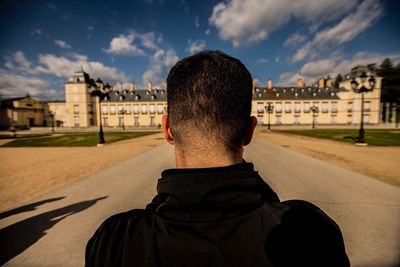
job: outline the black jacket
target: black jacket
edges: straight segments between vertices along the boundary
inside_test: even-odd
[[[280,202],[278,197],[255,171],[251,163],[243,163],[226,167],[199,169],[171,169],[163,172],[157,187],[158,194],[145,209],[137,209],[112,216],[104,222],[89,241],[86,250],[86,266],[262,266],[350,266],[345,250],[342,235],[337,224],[316,206],[305,201],[295,200]]]

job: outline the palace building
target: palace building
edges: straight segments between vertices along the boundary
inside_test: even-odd
[[[121,82],[114,87],[101,85],[104,96],[99,103],[99,96],[94,96],[93,92],[99,89],[99,81],[94,81],[85,71],[81,70],[74,73],[65,84],[65,102],[46,102],[41,106],[32,99],[1,99],[1,121],[14,122],[31,126],[42,124],[50,126],[52,122],[54,126],[72,128],[98,126],[101,120],[104,127],[123,127],[132,128],[160,126],[162,115],[166,114],[167,108],[166,98],[167,88],[155,88],[149,82],[146,89],[136,89],[134,83],[129,83],[126,89]],[[305,85],[302,80],[298,78],[296,86],[274,86],[269,79],[265,87],[253,83],[252,115],[257,117],[259,124],[266,125],[269,121],[271,125],[304,125],[313,123],[327,125],[331,124],[352,125],[359,124],[361,119],[361,94],[353,91],[351,85],[353,79],[360,83],[361,72],[374,77],[376,82],[373,91],[364,94],[364,123],[371,124],[376,124],[380,122],[380,110],[381,78],[365,66],[357,66],[351,70],[337,88],[334,87],[332,81],[329,77],[319,79],[314,85]],[[34,111],[30,110],[25,102],[35,106]],[[20,105],[18,101],[22,101]]]

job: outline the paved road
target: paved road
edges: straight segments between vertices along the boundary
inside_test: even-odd
[[[41,197],[25,206],[0,214],[0,228],[1,262],[8,261],[4,266],[83,266],[85,243],[104,219],[115,213],[143,206],[150,201],[155,193],[155,186],[161,170],[174,166],[173,149],[168,145],[162,145],[129,160],[120,163],[108,169],[85,178]],[[352,262],[352,266],[400,266],[400,189],[372,179],[366,176],[340,168],[298,153],[260,139],[255,139],[246,151],[244,158],[255,163],[257,169],[278,194],[282,200],[299,198],[308,200],[318,205],[333,218],[337,221],[343,231],[347,250]]]

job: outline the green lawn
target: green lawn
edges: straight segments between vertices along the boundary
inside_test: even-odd
[[[320,138],[329,139],[351,143],[355,143],[355,139],[358,135],[358,129],[316,129],[312,130],[279,130],[275,131],[284,133]],[[375,146],[400,146],[400,130],[396,129],[365,129],[365,138],[368,145]]]
[[[58,133],[51,136],[38,137],[30,138],[19,138],[7,143],[2,146],[5,147],[68,147],[91,146],[96,146],[98,142],[98,132],[84,132],[80,133]],[[123,140],[130,139],[153,134],[160,133],[157,131],[153,131],[149,132],[105,132],[105,139],[107,144]]]

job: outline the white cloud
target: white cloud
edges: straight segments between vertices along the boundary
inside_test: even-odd
[[[127,34],[121,34],[118,36],[113,38],[110,43],[109,48],[102,50],[110,54],[118,55],[141,56],[146,56],[145,49],[159,50],[158,44],[162,41],[162,35],[154,32],[138,33],[133,31]]]
[[[210,33],[210,29],[207,29],[205,32],[206,35],[209,35]]]
[[[308,42],[296,52],[292,59],[292,62],[297,62],[301,60],[309,58],[313,59],[322,50],[330,46],[339,45],[351,40],[366,29],[375,23],[382,14],[384,12],[380,2],[375,0],[365,0],[360,4],[355,12],[346,16],[335,26],[320,31],[316,33],[313,40]]]
[[[69,49],[72,47],[65,41],[61,40],[56,40],[55,39],[54,44],[62,48]]]
[[[126,74],[113,67],[106,67],[103,63],[94,61],[89,61],[87,57],[79,54],[71,53],[66,57],[49,54],[39,55],[38,61],[34,64],[27,59],[23,52],[18,51],[13,54],[5,57],[5,68],[0,70],[0,93],[4,96],[20,96],[29,93],[33,96],[44,99],[59,97],[63,97],[65,90],[54,90],[51,86],[50,81],[54,81],[54,77],[58,77],[58,82],[63,83],[69,76],[82,67],[94,78],[100,77],[106,82],[113,84],[120,81],[124,82],[129,80]],[[47,75],[50,77],[45,77]]]
[[[320,59],[306,63],[296,72],[290,72],[284,73],[280,76],[279,83],[284,84],[295,84],[297,78],[301,78],[308,84],[315,82],[318,78],[329,75],[332,77],[336,77],[339,72],[343,75],[347,74],[351,69],[357,65],[365,65],[375,63],[379,66],[385,58],[389,58],[393,60],[394,64],[400,62],[400,53],[387,54],[383,54],[366,52],[359,52],[354,55],[350,58],[345,58],[343,54],[337,52],[332,54],[329,58],[325,59]]]
[[[280,57],[278,56],[276,57],[275,58],[275,62],[278,63],[280,62]]]
[[[129,34],[127,35],[121,34],[117,37],[115,37],[111,40],[110,45],[111,46],[107,49],[103,49],[103,52],[104,51],[111,54],[122,55],[141,56],[146,54],[145,53],[141,48],[137,47],[137,45],[133,44],[134,38],[134,34]]]
[[[166,79],[161,76],[165,76],[167,71],[176,63],[179,59],[174,50],[170,50],[166,51],[162,49],[155,51],[150,60],[150,65],[148,71],[144,72],[142,76],[143,83],[145,86],[148,82],[152,82],[155,86],[159,86]]]
[[[288,23],[292,17],[309,23],[332,21],[344,15],[355,6],[359,2],[356,0],[340,0],[320,1],[316,0],[312,1],[308,0],[282,0],[278,1],[272,0],[249,0],[245,1],[239,0],[227,0],[229,1],[219,3],[213,8],[213,12],[208,21],[218,29],[220,38],[231,41],[235,48],[256,43],[267,38],[269,33]]]
[[[157,43],[160,43],[162,40],[162,36],[157,34],[153,32],[147,32],[149,33],[139,34],[135,34],[141,41],[141,45],[147,48],[156,50],[159,49]]]
[[[284,43],[284,46],[287,47],[292,47],[297,45],[305,41],[306,40],[306,36],[298,32],[295,32],[288,37]]]
[[[261,64],[265,64],[269,62],[270,61],[266,58],[261,58],[256,61]]]
[[[119,82],[123,82],[129,80],[125,73],[119,71],[114,67],[106,67],[103,63],[95,61],[89,61],[87,56],[78,54],[71,54],[70,58],[48,54],[44,55],[39,55],[39,61],[40,65],[36,69],[37,72],[49,74],[54,75],[58,77],[68,77],[76,71],[83,67],[86,72],[89,73],[92,78],[96,78],[99,77],[106,82],[113,83]]]
[[[186,49],[190,54],[194,54],[201,51],[205,49],[206,45],[206,42],[203,40],[198,39],[200,40],[193,41],[189,39],[188,41],[188,45]]]
[[[43,99],[44,98],[50,98],[61,97],[60,93],[55,90],[50,88],[49,82],[43,79],[36,77],[29,76],[12,73],[3,69],[0,69],[0,94],[3,96],[10,97],[23,96],[29,93],[31,96]]]
[[[199,16],[195,16],[194,19],[194,23],[196,28],[199,28],[200,27],[200,23],[199,20],[200,20]]]

